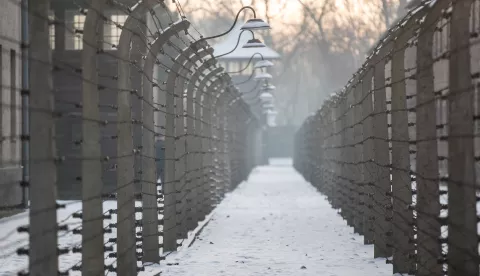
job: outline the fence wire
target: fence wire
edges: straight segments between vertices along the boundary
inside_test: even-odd
[[[176,9],[171,11],[162,0],[129,1],[125,0],[72,1],[70,6],[47,0],[26,1],[6,0],[5,9],[27,13],[30,21],[27,41],[16,35],[0,35],[0,72],[9,67],[10,79],[1,78],[0,133],[0,183],[0,216],[9,216],[0,220],[2,231],[0,238],[0,273],[26,275],[135,275],[144,273],[146,265],[164,260],[166,255],[177,250],[227,193],[245,179],[255,164],[253,138],[260,125],[227,74],[216,63],[212,49],[187,19],[179,2],[174,0]],[[21,71],[25,64],[29,66],[28,75]]]
[[[380,257],[393,264],[393,272],[401,275],[436,276],[479,276],[478,212],[477,203],[479,197],[480,125],[479,81],[480,77],[480,0],[439,1],[425,1],[392,27],[378,43],[362,66],[340,92],[330,97],[315,114],[306,119],[296,136],[294,163],[297,170],[326,196],[356,233],[363,235],[365,244],[374,244],[374,257]]]

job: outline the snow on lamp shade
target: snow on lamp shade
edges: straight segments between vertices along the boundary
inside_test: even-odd
[[[248,40],[248,41],[244,46],[243,44],[242,48],[265,48],[266,46],[265,44],[258,39],[253,38],[253,39]]]
[[[253,19],[249,19],[241,28],[241,30],[264,30],[271,29],[270,25],[262,19],[255,18]]]
[[[272,103],[264,103],[262,107],[263,107],[265,113],[266,112],[269,110],[270,110],[274,109],[275,105]]]
[[[263,87],[261,89],[264,91],[272,91],[276,89],[277,88],[273,85],[268,84],[268,85],[261,86]]]
[[[272,75],[268,74],[270,73],[263,72],[258,74],[253,78],[256,80],[271,79],[272,79]]]
[[[260,99],[264,102],[269,102],[273,101],[274,96],[270,93],[268,92],[264,92],[260,94]]]
[[[265,60],[261,60],[257,62],[256,62],[254,66],[255,69],[262,68],[272,67],[274,65],[271,61]]]

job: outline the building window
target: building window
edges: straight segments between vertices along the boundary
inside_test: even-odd
[[[104,49],[109,50],[114,50],[117,48],[122,30],[122,28],[125,22],[128,17],[128,15],[120,14],[114,14],[109,17],[111,19],[107,22],[105,22],[104,33],[105,34],[104,39]]]
[[[66,27],[65,40],[65,50],[83,50],[83,37],[82,33],[84,28],[85,18],[86,18],[85,14],[81,13],[76,10],[69,10],[65,12],[65,23]]]
[[[50,25],[49,26],[49,36],[50,46],[53,51],[55,48],[55,24],[53,24],[55,19],[55,17],[53,11],[50,11],[49,16]]]
[[[230,62],[230,65],[229,72],[236,72],[240,71],[241,67],[240,69],[240,63],[238,62],[232,61],[234,62]]]
[[[74,15],[73,20],[73,26],[75,31],[83,31],[84,27],[85,20],[86,16],[82,14],[78,15]],[[76,33],[74,37],[74,50],[79,50],[83,49],[83,35],[80,33]]]

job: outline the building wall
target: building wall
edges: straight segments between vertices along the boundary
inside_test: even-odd
[[[21,77],[21,55],[20,51],[21,29],[21,13],[19,0],[15,0],[19,3],[12,3],[12,1],[0,1],[0,73],[1,77],[0,84],[1,99],[0,110],[0,206],[7,206],[16,205],[21,203],[21,190],[19,184],[21,174],[20,161],[20,143],[19,136],[21,128],[21,101],[20,97]]]
[[[112,30],[111,24],[106,24],[102,31],[106,41],[111,41],[104,44],[104,49],[108,54],[98,55],[98,68],[101,84],[105,89],[99,91],[101,110],[101,120],[108,121],[116,121],[116,110],[105,106],[117,104],[117,81],[106,76],[117,76],[117,60],[115,56],[115,48],[110,47],[112,43],[116,44],[121,32],[120,30]],[[67,114],[83,112],[80,108],[71,103],[80,103],[82,99],[82,78],[69,72],[60,70],[54,72],[53,78],[55,101],[55,109]],[[69,30],[58,28],[51,30],[51,41],[53,58],[74,68],[81,68],[82,46],[82,39],[74,37]],[[81,145],[74,142],[82,140],[82,119],[64,116],[56,122],[56,144],[58,154],[62,156],[79,156],[81,152]],[[74,200],[81,199],[81,182],[79,178],[81,174],[81,161],[77,159],[70,159],[66,158],[57,171],[57,189],[59,199],[68,200]],[[103,162],[103,177],[104,193],[115,191],[116,187],[116,155],[117,149],[116,140],[108,138],[117,135],[117,124],[108,124],[101,129],[102,142],[101,140],[102,157],[110,157],[108,161]],[[52,3],[52,15],[65,22],[69,29],[80,29],[84,20],[83,16],[78,12],[78,7],[72,5],[73,1],[67,0],[63,1],[55,0]],[[136,120],[141,121],[141,100],[132,96],[132,117]],[[141,87],[141,73],[136,70],[131,70],[132,76],[131,81],[133,89],[140,91]],[[141,126],[136,124],[133,128],[134,136],[134,148],[141,148]],[[111,20],[119,20],[116,22],[123,25],[123,20],[117,17],[118,11],[111,10],[106,12],[106,17],[113,16]],[[141,60],[141,53],[145,53],[145,49],[133,49],[131,60]],[[166,79],[165,70],[157,70],[156,80],[160,83]],[[136,178],[140,177],[140,168],[135,168]],[[155,26],[149,26],[150,30],[155,30]],[[144,45],[144,43],[134,43],[134,45]],[[169,60],[162,60],[166,65]],[[141,33],[147,33],[145,29]],[[136,162],[140,161],[138,156]]]

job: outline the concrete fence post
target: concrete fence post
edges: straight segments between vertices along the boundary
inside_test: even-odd
[[[189,143],[191,149],[190,156],[191,159],[189,163],[191,165],[189,169],[189,182],[191,194],[190,210],[190,215],[188,219],[187,227],[189,231],[195,229],[199,222],[199,211],[198,206],[200,202],[200,197],[201,193],[200,188],[202,187],[200,183],[202,166],[201,159],[201,146],[199,142],[201,141],[201,110],[202,112],[201,102],[198,101],[196,96],[198,87],[197,83],[201,77],[204,77],[204,72],[215,66],[216,62],[214,58],[210,58],[203,63],[196,71],[191,78],[187,87],[187,112],[191,118],[190,123],[187,128],[190,126],[192,136]]]
[[[364,218],[363,222],[364,244],[373,244],[374,240],[374,203],[373,199],[374,193],[374,180],[373,176],[374,166],[373,162],[374,158],[373,119],[373,102],[372,98],[373,92],[372,86],[373,70],[373,60],[367,61],[366,71],[362,83],[362,98],[363,100],[361,105],[362,115],[361,117],[363,121],[362,127],[364,140],[362,147],[363,156],[362,161],[362,176],[361,181],[363,184],[363,206]]]
[[[353,107],[354,101],[355,83],[356,79],[352,79],[347,91],[346,98],[345,123],[345,147],[344,149],[346,153],[345,162],[345,169],[346,169],[344,177],[346,178],[346,201],[348,208],[348,214],[347,218],[348,224],[354,228],[354,232],[358,234],[358,229],[356,228],[354,223],[355,221],[356,205],[355,207],[356,193],[356,183],[357,181],[354,177],[355,156],[354,151],[355,147],[354,142],[354,111]]]
[[[135,200],[135,186],[137,182],[135,178],[135,153],[133,142],[132,109],[132,101],[131,96],[132,88],[130,78],[131,74],[130,67],[132,66],[131,57],[131,45],[134,34],[133,32],[139,16],[147,12],[148,8],[142,1],[132,8],[132,13],[127,17],[121,32],[117,49],[118,64],[117,62],[118,78],[117,117],[118,124],[117,127],[117,155],[119,158],[117,164],[117,204],[118,208],[117,215],[117,272],[119,276],[128,275],[133,275],[137,274],[136,237]]]
[[[101,0],[92,2],[92,9],[88,9],[83,29],[83,36],[84,44],[82,52],[82,119],[82,161],[81,165],[82,199],[82,273],[86,275],[98,275],[103,274],[105,269],[103,256],[104,250],[103,200],[102,195],[103,187],[101,158],[102,154],[100,142],[101,140],[100,117],[99,100],[99,93],[98,89],[99,83],[97,63],[97,47],[102,39],[99,35],[99,28],[103,28],[103,23],[102,14],[106,5],[107,0]]]
[[[353,138],[352,142],[353,146],[353,152],[352,156],[354,165],[352,169],[352,177],[354,180],[354,205],[355,215],[353,224],[357,233],[363,236],[363,224],[364,214],[362,205],[363,199],[362,164],[361,165],[362,157],[363,131],[362,126],[363,122],[361,116],[362,86],[363,85],[362,80],[364,72],[362,69],[358,74],[355,80],[352,110],[351,118],[351,122],[353,126]]]
[[[195,96],[197,104],[201,104],[200,120],[199,127],[201,124],[199,147],[201,154],[199,157],[199,164],[203,164],[201,166],[199,183],[200,191],[199,197],[200,203],[196,206],[199,206],[199,221],[203,221],[210,210],[212,202],[210,196],[210,178],[211,170],[209,156],[210,146],[211,124],[210,111],[212,107],[210,99],[212,92],[209,88],[214,85],[207,86],[208,82],[214,83],[213,78],[218,78],[218,76],[224,69],[220,67],[215,69],[206,75],[204,79],[200,83],[196,92]]]
[[[158,217],[160,210],[158,206],[158,193],[157,180],[159,173],[156,166],[157,152],[155,148],[155,142],[157,134],[155,124],[155,100],[153,88],[156,84],[152,83],[154,70],[154,65],[157,60],[157,56],[165,43],[172,35],[167,32],[159,32],[153,41],[156,45],[155,49],[152,47],[145,49],[146,58],[142,66],[142,77],[141,81],[142,97],[142,120],[143,124],[142,131],[141,163],[142,167],[141,171],[142,215],[142,261],[156,263],[160,262],[159,221]],[[144,9],[151,11],[155,8],[155,3],[151,1],[145,3]]]
[[[416,153],[416,177],[417,199],[416,209],[417,213],[417,260],[417,276],[438,276],[443,275],[443,265],[437,261],[441,254],[441,246],[438,239],[442,233],[438,219],[440,213],[439,190],[439,183],[432,179],[437,179],[439,175],[436,118],[436,107],[434,85],[433,57],[432,53],[433,39],[438,19],[442,17],[443,10],[448,8],[449,1],[438,1],[430,8],[419,30],[422,34],[418,37],[417,48],[417,68],[416,77],[417,81],[416,98]]]
[[[374,77],[374,91],[373,95],[374,101],[373,132],[374,140],[373,144],[374,148],[374,161],[375,167],[373,183],[375,184],[374,201],[375,224],[374,231],[374,257],[390,257],[392,253],[391,247],[387,247],[387,241],[391,235],[391,223],[388,218],[391,218],[391,201],[388,195],[391,191],[390,170],[390,161],[388,135],[387,102],[386,104],[386,86],[385,69],[387,61],[387,55],[392,49],[392,42],[388,41],[379,51],[374,58],[375,62]]]
[[[478,188],[475,169],[474,130],[475,123],[474,118],[475,113],[474,106],[474,91],[472,77],[470,48],[463,48],[470,43],[470,13],[474,0],[465,0],[463,1],[454,1],[451,22],[450,42],[451,52],[449,66],[449,80],[448,117],[448,221],[448,254],[447,259],[449,276],[474,276],[479,275],[479,261],[477,226],[478,221],[476,208],[477,202],[476,192]]]
[[[188,127],[188,120],[192,120],[185,110],[188,105],[188,97],[187,100],[187,106],[184,106],[185,94],[185,84],[191,80],[192,71],[191,70],[200,59],[212,53],[211,48],[207,49],[211,51],[200,50],[208,45],[203,41],[198,41],[183,50],[176,58],[170,74],[168,76],[166,84],[167,91],[174,91],[175,101],[175,112],[176,116],[175,123],[175,134],[176,140],[175,145],[176,166],[175,164],[176,194],[179,200],[176,200],[177,224],[178,228],[177,235],[178,239],[186,238],[188,233],[187,224],[187,215],[189,207],[187,200],[191,197],[191,193],[188,176],[189,172],[187,169],[189,155],[188,150],[189,141],[188,137],[189,131],[185,132],[185,116],[187,116],[187,129]],[[185,75],[190,76],[187,80]]]
[[[415,270],[415,263],[413,257],[415,253],[414,241],[413,218],[413,211],[409,208],[405,207],[412,205],[412,190],[410,170],[411,166],[410,161],[410,153],[408,117],[407,104],[407,98],[405,64],[405,46],[414,34],[417,24],[416,20],[424,15],[424,11],[419,11],[408,20],[396,39],[393,50],[392,65],[391,121],[392,159],[392,182],[393,216],[392,220],[393,232],[393,238],[391,242],[393,246],[393,273],[408,273],[413,274]]]
[[[165,179],[162,179],[164,198],[163,238],[163,252],[175,251],[177,247],[176,230],[176,215],[175,204],[176,206],[174,164],[175,166],[174,137],[174,130],[173,125],[174,119],[174,104],[171,103],[172,99],[169,96],[173,97],[173,91],[166,91],[167,95],[166,103],[158,103],[167,105],[166,118],[169,124],[165,128]],[[190,24],[187,20],[181,20],[164,29],[152,43],[144,61],[143,74],[143,93],[153,93],[153,85],[144,85],[150,83],[153,79],[153,73],[155,64],[157,61],[157,56],[160,54],[163,47],[169,40],[174,35],[189,28]],[[149,210],[155,210],[155,215],[157,219],[157,200],[156,196],[157,192],[156,185],[150,184],[145,182],[142,191],[144,190],[148,199],[144,199],[144,204],[148,204],[148,206],[143,206],[145,212]],[[150,226],[147,232],[143,231],[144,238],[154,234],[154,231],[158,233],[158,227]],[[153,219],[154,213],[150,211],[149,219]],[[156,248],[152,248],[148,250],[153,253]],[[150,247],[155,245],[144,245]],[[157,241],[150,240],[152,243]]]
[[[52,275],[58,275],[57,225],[56,186],[56,168],[55,161],[56,157],[54,137],[54,121],[53,114],[54,110],[52,78],[51,58],[49,28],[48,19],[50,8],[50,0],[30,1],[30,21],[31,25],[30,48],[31,67],[30,82],[30,108],[34,111],[39,110],[43,111],[30,115],[31,130],[30,141],[30,193],[35,196],[30,197],[29,258],[29,275],[35,276]]]

